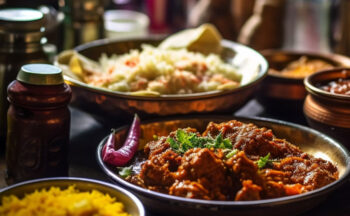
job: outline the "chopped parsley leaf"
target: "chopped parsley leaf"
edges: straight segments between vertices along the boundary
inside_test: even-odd
[[[228,159],[232,157],[236,154],[237,154],[238,150],[237,149],[233,149],[233,150],[229,152],[226,156],[227,160]]]
[[[182,154],[186,152],[188,150],[194,148],[205,148],[224,149],[228,149],[232,150],[233,146],[230,140],[226,138],[227,139],[223,139],[222,134],[222,133],[218,134],[215,139],[209,136],[207,137],[202,137],[197,135],[196,133],[188,132],[182,129],[178,129],[174,138],[170,137],[166,140],[170,145],[171,148],[176,152]]]
[[[132,166],[128,166],[130,167],[118,167],[119,172],[118,174],[123,178],[125,178],[131,175],[132,173]]]
[[[265,167],[267,163],[271,162],[271,160],[269,160],[270,154],[269,152],[265,157],[261,157],[257,162],[258,168],[261,169]]]

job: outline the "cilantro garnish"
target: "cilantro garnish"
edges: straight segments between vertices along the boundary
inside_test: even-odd
[[[167,141],[170,145],[170,146],[173,150],[178,151],[179,149],[179,145],[178,144],[173,138],[169,137],[167,140]]]
[[[270,155],[270,153],[268,153],[265,157],[261,157],[257,162],[258,168],[261,169],[265,167],[267,163],[271,162],[273,161],[269,159]]]
[[[237,149],[233,149],[233,150],[229,152],[226,156],[227,160],[228,159],[232,157],[236,154],[237,154],[238,150]]]
[[[197,133],[187,132],[182,129],[178,129],[174,138],[168,137],[167,141],[170,145],[171,148],[176,152],[182,154],[186,152],[188,150],[192,148],[204,148],[225,149],[231,149],[234,147],[229,139],[223,139],[222,134],[218,134],[215,138],[209,137],[211,136],[205,137],[197,136]]]
[[[119,172],[118,174],[123,178],[125,178],[131,175],[132,173],[132,166],[128,166],[130,167],[118,167]]]
[[[232,149],[233,147],[233,146],[230,140],[226,138],[227,139],[223,139],[221,131],[218,136],[215,139],[215,147],[213,148],[220,148],[222,149],[227,148]]]

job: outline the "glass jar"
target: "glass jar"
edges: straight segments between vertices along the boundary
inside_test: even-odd
[[[64,40],[63,49],[71,49],[78,45],[104,38],[104,24],[103,20],[104,6],[104,0],[63,0],[62,3],[61,10],[65,12],[64,27]]]
[[[70,113],[67,106],[71,97],[71,88],[64,82],[61,68],[46,64],[29,64],[23,66],[17,76],[17,80],[11,82],[8,88],[8,98],[10,105],[7,116],[8,124],[8,129],[6,147],[6,159],[7,173],[6,182],[10,184],[26,180],[45,177],[64,176],[68,176],[68,151],[70,120]]]
[[[6,92],[8,84],[15,79],[22,65],[29,63],[47,63],[47,56],[44,51],[41,41],[44,35],[44,16],[40,11],[31,9],[25,9],[4,9],[0,10],[0,90],[0,152],[3,152],[6,136],[6,115],[8,107],[8,103],[6,99]]]
[[[333,1],[325,0],[286,0],[286,6],[284,28],[284,41],[283,48],[289,50],[291,49],[300,51],[315,52],[324,52],[322,53],[330,52],[329,36],[330,30],[330,13],[331,5]]]

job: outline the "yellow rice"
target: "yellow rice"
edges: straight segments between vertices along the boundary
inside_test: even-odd
[[[66,189],[61,190],[59,187],[52,187],[48,190],[43,189],[39,191],[36,191],[30,194],[26,194],[24,198],[20,199],[14,195],[8,196],[3,198],[0,208],[0,215],[3,216],[129,216],[129,214],[125,212],[123,204],[107,194],[104,194],[96,190],[94,190],[87,192],[81,192],[74,187],[76,186],[71,186]]]

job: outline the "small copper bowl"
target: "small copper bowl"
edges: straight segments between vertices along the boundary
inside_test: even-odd
[[[302,108],[303,102],[307,94],[303,82],[304,78],[292,78],[276,74],[268,73],[267,77],[263,81],[257,96],[258,101],[265,107],[265,111],[276,113],[287,113],[291,115],[295,114],[302,115]],[[291,51],[275,50],[265,50],[260,53],[267,59],[270,68],[280,71],[286,67],[290,63],[297,60],[303,56],[306,56],[309,60],[318,59],[326,62],[335,67],[350,67],[350,58],[341,55],[333,54],[329,54],[311,53]]]
[[[346,79],[350,79],[350,68],[336,68],[338,69],[327,70],[318,72],[307,77],[304,82],[306,89],[309,93],[304,104],[304,113],[310,126],[333,137],[349,148],[350,148],[350,96],[347,95],[331,93],[321,89],[320,86],[326,84],[331,81],[339,79],[339,78]]]

